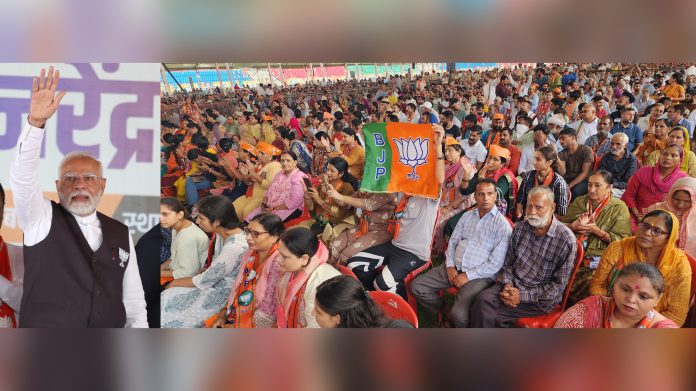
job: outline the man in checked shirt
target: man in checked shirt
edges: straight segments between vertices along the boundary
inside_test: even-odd
[[[497,278],[497,283],[479,294],[471,309],[470,327],[512,327],[519,318],[536,316],[548,313],[562,301],[563,294],[573,268],[577,249],[577,243],[572,231],[554,217],[555,204],[553,192],[548,187],[538,186],[531,190],[528,197],[525,221],[517,223],[512,233],[503,266]]]

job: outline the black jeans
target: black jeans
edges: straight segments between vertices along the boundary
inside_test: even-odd
[[[369,248],[357,254],[348,260],[347,267],[351,269],[362,283],[364,287],[368,290],[374,289],[396,293],[406,299],[406,291],[403,279],[412,271],[424,265],[426,262],[420,259],[415,255],[407,251],[394,246],[391,241],[386,243]],[[375,270],[380,266],[385,266],[381,271]]]

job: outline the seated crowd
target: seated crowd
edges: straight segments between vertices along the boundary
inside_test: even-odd
[[[177,93],[162,100],[162,177],[161,224],[164,236],[161,270],[161,327],[418,327],[417,320],[395,316],[374,293],[389,292],[389,302],[443,327],[529,327],[634,328],[695,327],[693,273],[696,264],[696,156],[692,150],[696,115],[696,77],[683,68],[635,65],[565,64],[540,66],[454,72],[294,86],[220,89]],[[363,126],[383,122],[430,124],[435,132],[437,199],[402,193],[372,193],[360,189],[366,159]]]

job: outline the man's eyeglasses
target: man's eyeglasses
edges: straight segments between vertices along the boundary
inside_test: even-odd
[[[648,232],[652,236],[659,236],[667,234],[668,233],[659,228],[644,222],[640,222],[637,227],[642,231]]]
[[[252,230],[248,228],[244,228],[243,230],[245,233],[245,234],[249,235],[253,238],[255,239],[259,237],[262,234],[269,233],[266,231],[260,231],[262,232]]]
[[[66,173],[61,177],[61,181],[65,184],[69,185],[73,185],[77,184],[80,178],[88,185],[92,185],[97,184],[100,178],[99,176],[93,173],[87,173],[79,175],[72,173]]]

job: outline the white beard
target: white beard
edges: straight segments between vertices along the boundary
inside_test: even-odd
[[[71,213],[80,216],[86,216],[95,212],[98,204],[100,203],[103,193],[100,192],[94,199],[88,192],[80,191],[72,192],[66,197],[59,193],[59,199],[62,206]],[[88,201],[82,202],[71,201],[71,199],[76,196],[83,196],[88,197]]]
[[[542,218],[535,216],[526,216],[525,219],[532,227],[537,228],[543,227],[547,225],[550,221],[550,217],[546,218]]]

